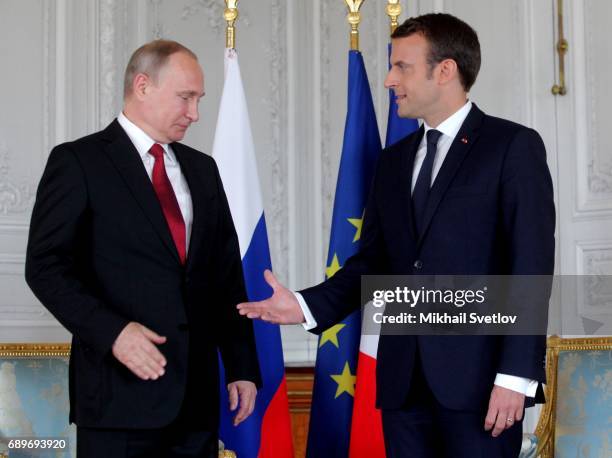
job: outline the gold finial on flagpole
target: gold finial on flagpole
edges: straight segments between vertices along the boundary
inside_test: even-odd
[[[237,5],[239,0],[225,0],[226,6],[223,16],[227,23],[226,30],[226,48],[232,49],[235,48],[235,29],[234,24],[238,17],[238,12]]]
[[[351,26],[350,39],[350,50],[359,50],[359,33],[358,29],[361,19],[359,11],[361,7],[365,0],[345,0],[346,3],[349,10],[347,17],[348,22]]]
[[[398,25],[398,18],[401,14],[402,8],[398,0],[388,0],[386,8],[386,12],[390,19],[390,35],[394,32]]]

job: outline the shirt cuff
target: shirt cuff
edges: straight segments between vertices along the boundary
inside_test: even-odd
[[[516,376],[498,373],[495,379],[494,384],[523,394],[528,397],[535,397],[538,385],[538,381]]]
[[[305,323],[302,323],[302,325],[306,331],[308,331],[317,327],[317,323],[313,316],[304,299],[302,295],[298,292],[292,291],[297,300],[299,304],[305,319]]]

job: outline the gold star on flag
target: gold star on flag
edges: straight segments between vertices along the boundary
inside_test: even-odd
[[[332,277],[336,272],[340,270],[342,266],[340,264],[338,258],[336,254],[334,254],[331,265],[329,265],[326,269],[326,276],[328,279]]]
[[[341,323],[336,325],[335,325],[323,332],[320,339],[319,348],[323,346],[325,343],[330,342],[338,348],[339,348],[338,337],[338,332],[347,325]]]
[[[363,221],[365,210],[364,211],[361,218],[347,218],[348,222],[352,225],[357,229],[353,240],[353,243],[359,240],[360,239]]]
[[[341,374],[331,375],[331,377],[338,385],[335,396],[337,399],[342,393],[346,392],[354,397],[355,390],[356,376],[351,374],[350,369],[348,362],[346,362],[343,370]]]

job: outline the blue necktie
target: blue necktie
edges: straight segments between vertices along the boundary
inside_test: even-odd
[[[437,148],[437,143],[442,133],[432,128],[426,133],[427,147],[426,155],[418,175],[417,180],[412,195],[412,202],[416,233],[420,237],[422,228],[425,209],[430,192],[433,165]]]

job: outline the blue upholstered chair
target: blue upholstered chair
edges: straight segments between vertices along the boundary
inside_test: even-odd
[[[554,336],[548,339],[547,354],[547,382],[546,391],[547,403],[544,405],[536,431],[538,439],[538,454],[543,458],[612,458],[612,337],[596,338],[565,339]]]
[[[52,453],[53,457],[69,458],[76,456],[76,427],[68,424],[69,401],[68,396],[68,361],[70,350],[70,344],[0,344],[0,458],[32,456],[27,451],[8,448],[9,439],[23,437],[49,437],[66,438],[68,446],[65,451]],[[237,458],[233,451],[224,449],[221,440],[219,446],[219,458]],[[40,453],[35,456],[52,456]]]
[[[65,458],[74,457],[76,452],[75,427],[68,423],[69,402],[68,397],[68,360],[70,348],[68,344],[0,344],[0,456],[16,457],[39,456],[44,457],[51,456]],[[11,438],[55,438],[65,440],[63,448],[44,452],[41,448],[35,451],[9,447]]]

